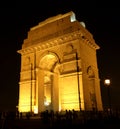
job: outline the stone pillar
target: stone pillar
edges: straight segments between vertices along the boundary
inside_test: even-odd
[[[96,78],[95,81],[95,90],[96,96],[97,106],[97,110],[102,111],[103,109],[102,101],[101,94],[100,84],[99,80],[100,82],[99,78]]]
[[[45,110],[44,103],[44,71],[39,69],[38,72],[38,112],[41,112]]]
[[[58,74],[55,73],[53,76],[53,80],[52,91],[52,102],[53,110],[55,111],[59,111],[59,92],[58,79]]]
[[[80,96],[81,106],[81,110],[84,110],[85,109],[84,100],[83,85],[82,74],[82,72],[79,73],[80,86]]]

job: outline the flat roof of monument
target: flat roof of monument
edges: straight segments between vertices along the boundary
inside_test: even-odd
[[[55,16],[50,17],[45,20],[41,22],[37,25],[31,28],[30,30],[34,30],[49,23],[53,22],[58,20],[69,16],[72,17],[73,16],[75,20],[75,13],[72,11],[69,12],[64,14],[59,14]]]

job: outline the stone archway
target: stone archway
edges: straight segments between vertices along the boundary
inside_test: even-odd
[[[57,86],[58,87],[58,83],[57,81],[56,81],[58,77],[58,75],[56,76],[55,70],[57,65],[59,62],[58,58],[55,53],[48,53],[42,57],[39,64],[39,68],[41,69],[43,73],[42,75],[44,75],[43,78],[43,96],[44,94],[43,99],[44,97],[43,104],[44,110],[54,110],[56,104],[55,103],[54,96],[55,98],[57,101],[58,97],[57,96],[55,97],[55,92],[57,93],[58,92],[58,88],[57,89],[57,91],[55,91],[56,84]],[[56,110],[58,110],[57,108]]]
[[[75,20],[73,17],[74,12],[69,12],[62,15],[62,14],[49,18],[41,22],[37,25],[31,28],[27,36],[22,45],[22,49],[17,52],[21,54],[21,66],[19,87],[20,91],[19,92],[19,105],[18,103],[19,112],[32,112],[34,111],[39,112],[43,111],[47,108],[55,111],[66,110],[70,110],[74,108],[75,110],[79,110],[79,102],[81,105],[82,110],[89,110],[95,107],[95,101],[97,101],[96,106],[98,110],[103,110],[101,97],[99,76],[97,64],[96,51],[99,47],[95,42],[91,33],[82,26],[79,21]],[[80,90],[78,90],[78,80],[80,80]],[[86,73],[86,66],[91,66],[87,69]],[[76,61],[77,60],[78,65],[76,68]],[[76,59],[76,51],[78,56]],[[73,19],[70,20],[72,16]],[[55,54],[57,52],[58,56]]]

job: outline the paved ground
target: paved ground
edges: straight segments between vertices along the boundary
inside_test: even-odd
[[[20,117],[16,116],[12,114],[1,117],[0,122],[0,129],[69,129],[67,128],[72,129],[120,129],[120,114],[111,114],[104,112],[83,112],[61,112],[56,114],[52,113],[44,112],[41,115],[35,116],[28,115],[28,114],[25,116],[24,117],[20,115]]]
[[[0,128],[3,129],[63,129],[61,128],[65,129],[69,129],[67,128],[72,129],[120,129],[120,120],[116,119],[102,120],[87,120],[86,122],[84,121],[85,122],[78,120],[62,120],[51,122],[52,121],[43,120],[45,121],[38,119],[9,119],[5,120],[3,119],[1,120],[0,121]]]

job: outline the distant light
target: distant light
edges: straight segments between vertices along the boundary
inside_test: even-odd
[[[86,26],[84,22],[80,22],[80,23],[85,29]]]
[[[110,79],[105,79],[104,84],[107,86],[111,85],[110,84]]]

